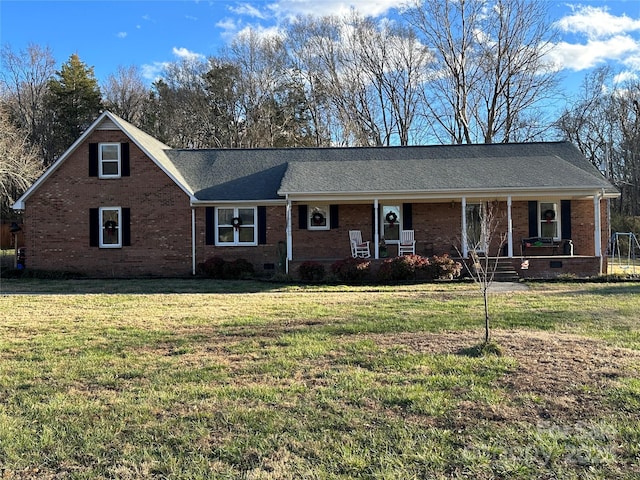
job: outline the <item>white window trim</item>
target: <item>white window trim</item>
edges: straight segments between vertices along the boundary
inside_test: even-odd
[[[389,208],[396,208],[398,211],[398,216],[397,223],[399,230],[399,236],[403,228],[402,205],[392,204],[383,204],[380,208],[381,215],[380,222],[380,230],[381,238],[384,238],[385,244],[392,245],[399,244],[401,239],[388,239],[384,236],[385,232],[386,215],[385,210]]]
[[[99,248],[122,248],[122,207],[99,207]],[[116,244],[106,244],[103,242],[104,238],[104,224],[103,215],[104,211],[114,211],[114,210],[118,212],[118,226],[117,230],[118,236],[118,240]]]
[[[215,246],[258,246],[258,229],[257,206],[225,206],[223,207],[216,207],[215,212]],[[234,242],[223,242],[219,241],[219,226],[227,227],[232,226],[225,224],[219,225],[219,215],[218,213],[220,209],[233,209],[233,217],[239,217],[238,210],[243,209],[253,209],[254,213],[253,236],[253,242],[239,242],[239,229],[237,230],[233,227],[234,238]]]
[[[122,172],[121,143],[100,143],[98,147],[98,158],[99,178],[105,179],[116,178],[120,178]],[[103,174],[103,146],[116,146],[118,154],[117,156],[117,160],[106,160],[106,162],[111,163],[117,162],[117,166],[118,174]]]
[[[561,219],[561,215],[560,202],[555,200],[542,200],[538,202],[538,218],[537,222],[538,226],[538,236],[542,239],[542,222],[543,224],[542,216],[542,204],[546,203],[555,205],[555,217],[553,221],[556,225],[556,236],[553,237],[553,240],[561,240],[562,236],[561,225],[562,227]]]
[[[330,230],[330,206],[327,204],[308,204],[307,225],[307,230],[315,230],[317,231],[322,230]],[[314,226],[312,223],[312,219],[313,211],[316,207],[322,209],[326,212],[325,221],[325,226]]]

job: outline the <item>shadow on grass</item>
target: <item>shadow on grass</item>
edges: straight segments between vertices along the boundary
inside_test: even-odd
[[[216,280],[196,277],[192,278],[101,279],[60,277],[54,278],[38,278],[30,277],[8,278],[3,275],[0,279],[0,295],[13,294],[173,294],[177,293],[188,294],[243,294],[275,291],[284,288],[286,284],[267,281],[253,280]]]
[[[456,352],[458,355],[463,356],[471,357],[475,358],[488,356],[490,355],[499,356],[503,355],[502,349],[499,344],[494,341],[487,342],[482,342],[479,344],[461,349]]]

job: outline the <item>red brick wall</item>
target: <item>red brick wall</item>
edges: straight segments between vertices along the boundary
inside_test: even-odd
[[[351,255],[349,237],[349,230],[360,230],[364,241],[371,241],[371,251],[373,256],[373,230],[372,226],[373,216],[373,204],[351,205],[340,205],[338,210],[339,222],[338,228],[327,230],[308,230],[299,228],[299,217],[298,204],[294,204],[292,210],[293,258],[302,260],[313,259],[334,259],[345,258]]]
[[[571,239],[574,246],[574,255],[580,255],[593,256],[595,251],[594,246],[594,206],[592,198],[583,200],[571,200]],[[528,224],[528,203],[526,202],[513,202],[512,207],[513,235],[514,255],[520,255],[521,239],[529,237]],[[601,201],[601,222],[603,245],[603,255],[606,251],[608,231],[606,209],[606,201]]]
[[[27,200],[24,217],[27,254],[27,268],[83,272],[89,275],[107,277],[159,275],[185,275],[191,272],[191,223],[189,197],[132,142],[119,131],[97,130],[66,159]],[[89,209],[103,206],[118,206],[131,209],[131,245],[116,249],[103,249],[89,246]],[[88,144],[97,142],[130,142],[130,176],[117,179],[102,179],[88,176]]]
[[[600,272],[600,258],[591,256],[557,257],[544,256],[546,257],[528,257],[528,268],[525,270],[521,269],[521,262],[515,258],[513,264],[520,277],[525,278],[546,279],[555,278],[561,275],[571,275],[581,278],[597,276]],[[604,265],[604,272],[606,272],[606,262]]]
[[[24,218],[25,245],[27,249],[27,268],[84,272],[92,276],[174,276],[191,275],[192,268],[191,209],[188,196],[120,131],[95,130],[27,200]],[[348,230],[361,230],[364,240],[373,240],[373,204],[339,205],[339,227],[331,230],[312,231],[299,228],[298,204],[292,205],[293,260],[298,261],[309,259],[338,259],[350,256]],[[205,207],[196,207],[196,265],[215,255],[228,260],[243,258],[253,263],[259,273],[272,271],[282,266],[286,253],[285,206],[267,206],[267,244],[254,247],[217,247],[205,244]],[[412,211],[413,227],[417,244],[416,253],[426,255],[447,253],[455,255],[461,240],[461,203],[441,202],[437,203],[414,203]],[[89,246],[89,209],[102,206],[118,206],[131,209],[131,245],[116,249],[103,249]],[[117,179],[102,179],[88,176],[88,144],[99,142],[129,142],[131,176]],[[572,200],[572,237],[575,255],[593,255],[593,200]],[[528,205],[525,200],[512,205],[514,256],[520,256],[520,240],[528,236]],[[603,253],[607,243],[606,204],[603,200],[602,207]],[[506,202],[500,202],[500,210],[504,214],[499,234],[506,231]]]
[[[253,264],[258,274],[268,274],[276,270],[285,268],[286,252],[286,211],[284,206],[267,206],[266,211],[266,244],[255,246],[232,246],[218,247],[206,244],[206,211],[205,207],[196,208],[196,241],[197,263],[202,263],[207,259],[215,256],[220,257],[227,261],[231,261],[240,258],[245,259]]]

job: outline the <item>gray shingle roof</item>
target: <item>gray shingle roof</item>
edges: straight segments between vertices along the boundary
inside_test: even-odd
[[[392,194],[396,192],[425,196],[474,191],[506,195],[525,190],[540,195],[565,191],[590,195],[599,190],[615,196],[619,193],[580,152],[569,142],[395,147],[248,149],[180,150],[171,148],[110,112],[104,112],[80,138],[15,202],[13,209],[23,209],[26,200],[70,155],[94,129],[111,122],[121,129],[157,163],[193,200],[205,202],[282,200],[285,195],[302,197],[306,194],[372,197],[366,194]]]
[[[475,190],[505,192],[526,189],[540,190],[603,189],[608,193],[616,193],[615,189],[585,157],[569,142],[544,143],[393,147],[252,149],[170,150],[166,153],[199,201],[275,200],[286,194],[344,194],[405,192],[436,193]]]

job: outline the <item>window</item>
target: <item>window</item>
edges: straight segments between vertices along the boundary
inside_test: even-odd
[[[103,207],[99,209],[99,223],[100,227],[99,242],[99,246],[102,248],[118,248],[122,247],[122,230],[121,225],[122,211],[120,207]]]
[[[99,144],[98,155],[99,153],[99,178],[119,178],[121,175],[121,166],[120,143],[106,143],[104,144]]]
[[[401,224],[401,210],[400,206],[392,206],[386,205],[381,207],[382,217],[382,236],[386,242],[390,242],[399,241]]]
[[[559,225],[558,204],[549,202],[539,202],[539,236],[541,237],[557,239],[561,239]]]
[[[257,220],[256,207],[238,207],[234,208],[228,207],[218,207],[216,210],[216,245],[224,245],[228,246],[239,245],[257,245]]]
[[[330,210],[328,205],[309,205],[308,212],[308,222],[307,222],[309,230],[328,230],[330,227]]]
[[[486,218],[484,204],[478,203],[468,203],[466,206],[466,218],[467,240],[467,249],[478,252],[485,252],[487,248],[486,241],[487,232],[486,231],[485,216]]]

